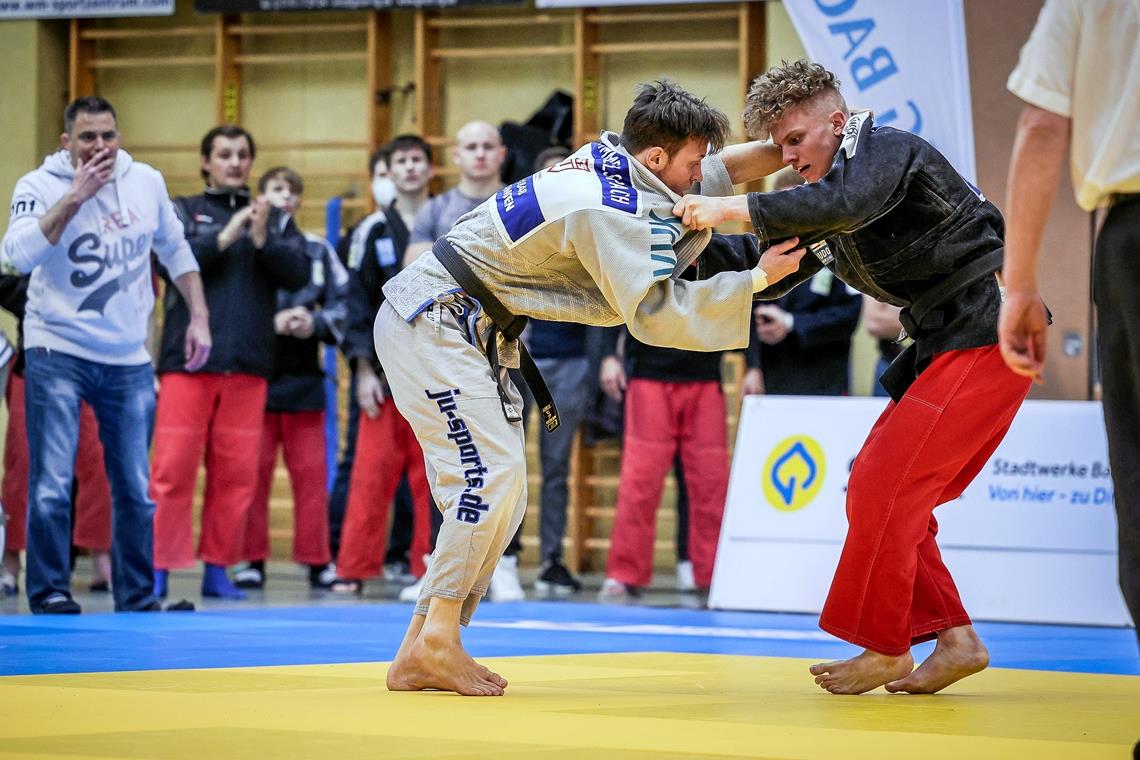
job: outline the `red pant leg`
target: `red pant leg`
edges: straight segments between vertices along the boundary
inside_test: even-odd
[[[362,413],[360,420],[355,459],[351,473],[348,500],[337,564],[338,575],[343,578],[366,579],[379,575],[389,529],[388,518],[395,491],[409,458],[399,445],[399,424],[406,424],[390,400],[381,406],[379,415],[373,419]]]
[[[628,585],[648,586],[652,578],[656,517],[666,474],[671,467],[677,446],[678,420],[674,403],[678,384],[635,378],[627,386],[621,466],[616,508],[605,575]]]
[[[220,384],[225,376],[214,374],[196,374],[171,372],[162,374],[157,403],[155,430],[152,451],[150,490],[156,505],[154,524],[154,559],[156,570],[194,566],[192,513],[197,474]]]
[[[926,537],[918,546],[918,563],[911,609],[911,628],[912,644],[936,638],[937,632],[949,627],[969,623],[954,582],[941,557],[940,551],[936,543],[937,522],[932,514]],[[1018,407],[1011,407],[1006,414],[995,417],[989,439],[949,483],[937,500],[938,505],[950,503],[956,500],[975,478],[989,460],[1008,430]]]
[[[274,413],[266,412],[263,421],[262,441],[258,461],[258,480],[256,489],[248,511],[245,526],[243,550],[244,559],[248,561],[264,561],[270,557],[269,527],[268,522],[270,493],[273,486],[278,447],[283,438],[282,415]]]
[[[211,420],[206,449],[206,480],[198,556],[207,564],[230,565],[241,561],[244,538],[244,527],[250,505],[257,487],[264,415],[268,384],[264,378],[245,374],[228,374],[221,381]]]
[[[729,471],[729,460],[727,446],[727,415],[723,393],[718,381],[687,383],[684,395],[684,412],[680,430],[680,451],[685,482],[688,490],[690,508],[689,525],[689,555],[693,565],[694,580],[698,587],[708,588],[711,583],[727,491]]]
[[[1007,370],[995,346],[939,354],[897,405],[890,405],[880,418],[854,464],[848,486],[847,511],[850,528],[819,625],[834,635],[880,653],[897,656],[909,650],[913,636],[934,625],[939,630],[968,622],[949,573],[933,551],[932,511],[948,494],[950,484],[970,482],[983,452],[993,450],[1029,389],[1029,381]],[[922,567],[922,581],[915,580]],[[931,547],[919,550],[929,540]]]
[[[111,547],[111,519],[112,497],[104,460],[104,450],[99,437],[98,426],[92,407],[84,401],[81,406],[79,437],[75,467],[77,486],[75,510],[74,544],[92,551],[109,551]]]
[[[327,472],[325,444],[325,411],[306,411],[281,414],[285,463],[288,469],[293,492],[294,508],[293,561],[309,565],[323,565],[329,563],[329,538]]]
[[[6,551],[23,551],[26,547],[27,500],[29,479],[29,467],[24,396],[24,377],[12,373],[9,377],[6,393],[9,415],[3,460],[4,474],[0,486],[0,499],[8,519],[6,527]]]

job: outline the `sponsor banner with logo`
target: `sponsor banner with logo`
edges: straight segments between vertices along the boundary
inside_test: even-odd
[[[174,11],[174,0],[0,0],[0,20],[26,18],[85,18],[172,15]]]
[[[842,82],[841,88],[850,107],[872,109],[876,125],[897,127],[918,134],[939,149],[968,181],[976,183],[976,170],[969,76],[962,0],[788,0],[784,5],[810,58],[834,72]]]
[[[1087,624],[1128,625],[1129,619],[1117,582],[1116,528],[1111,477],[1100,403],[1027,400],[1006,437],[961,498],[938,508],[939,545],[970,613],[979,619]],[[881,399],[859,398],[753,396],[744,400],[710,598],[710,607],[819,613],[825,599],[846,532],[845,495],[850,465],[884,405]]]
[[[383,10],[406,8],[437,8],[499,6],[518,6],[523,4],[523,0],[194,0],[195,10],[200,13],[241,13],[264,12]]]

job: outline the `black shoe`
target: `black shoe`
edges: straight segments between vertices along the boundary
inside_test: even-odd
[[[309,565],[309,584],[312,589],[329,589],[337,579],[335,566],[332,562],[324,564]]]
[[[47,599],[35,612],[38,614],[81,614],[81,606],[69,597],[63,594],[54,594]]]
[[[582,585],[559,560],[550,560],[543,567],[542,571],[535,582],[535,590],[540,593],[566,596],[581,591]]]
[[[158,600],[153,601],[146,606],[134,611],[143,612],[186,612],[195,610],[195,605],[187,600],[183,599],[176,602],[165,604]]]
[[[264,562],[260,561],[253,561],[248,563],[248,566],[238,571],[234,575],[234,585],[239,588],[246,589],[262,589],[265,583]]]

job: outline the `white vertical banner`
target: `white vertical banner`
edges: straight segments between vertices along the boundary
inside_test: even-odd
[[[962,0],[785,0],[784,5],[810,58],[836,74],[842,82],[841,89],[850,107],[873,110],[876,125],[896,127],[921,136],[945,155],[964,178],[976,184],[976,171],[968,65]]]

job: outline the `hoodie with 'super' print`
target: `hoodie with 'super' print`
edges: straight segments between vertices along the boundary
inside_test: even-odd
[[[138,365],[151,360],[144,344],[148,319],[154,304],[150,252],[154,251],[173,279],[199,269],[171,203],[162,175],[150,166],[133,160],[125,150],[117,153],[112,177],[94,196],[83,203],[54,246],[41,231],[39,221],[71,188],[75,173],[67,150],[47,156],[41,166],[20,179],[13,193],[9,225],[0,245],[0,268],[7,273],[31,273],[24,329],[24,346],[48,348],[91,361],[119,365]]]

